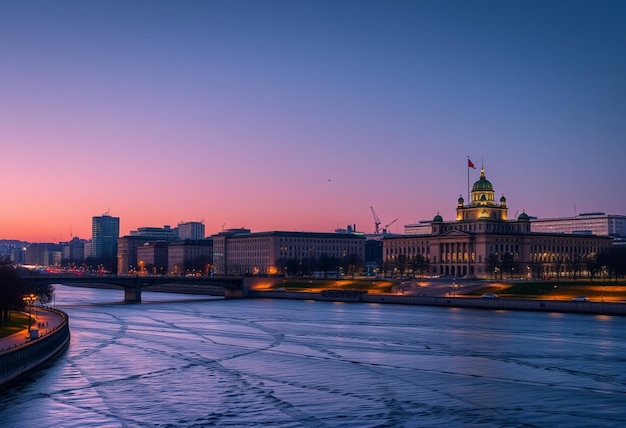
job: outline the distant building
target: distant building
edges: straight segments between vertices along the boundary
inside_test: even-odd
[[[26,248],[24,259],[24,264],[29,265],[46,267],[57,266],[61,265],[62,253],[61,247],[59,244],[51,243],[31,243]]]
[[[136,230],[130,231],[130,236],[135,236],[148,238],[154,240],[158,240],[160,239],[169,241],[173,240],[178,239],[178,232],[176,228],[172,229],[169,225],[166,225],[161,228],[159,227],[141,227]]]
[[[492,184],[487,180],[483,168],[479,180],[474,183],[471,194],[471,202],[466,205],[462,196],[458,198],[456,221],[444,221],[441,215],[437,214],[430,223],[430,232],[426,234],[422,225],[415,229],[416,234],[383,237],[383,256],[387,266],[398,266],[398,261],[425,258],[428,262],[425,274],[434,275],[466,276],[487,278],[505,268],[509,271],[503,276],[532,277],[542,277],[560,273],[564,270],[581,268],[585,259],[594,256],[612,246],[612,238],[584,234],[546,233],[531,232],[531,219],[524,211],[514,220],[508,220],[506,199],[503,195],[497,203]]]
[[[271,274],[283,273],[280,264],[285,261],[293,261],[297,263],[308,263],[323,256],[339,260],[345,260],[351,257],[357,258],[363,261],[365,256],[365,236],[358,234],[338,233],[298,232],[276,231],[252,233],[248,229],[230,229],[212,236],[213,240],[213,254],[214,272],[218,275]],[[302,266],[302,270],[309,270],[307,266]],[[338,270],[339,266],[333,266],[333,270]]]
[[[143,274],[166,274],[168,271],[168,248],[169,242],[165,241],[156,241],[152,242],[146,242],[137,247],[137,272]]]
[[[431,233],[432,229],[431,222],[433,221],[429,220],[424,220],[417,223],[405,225],[404,228],[404,235],[427,235]]]
[[[168,270],[170,274],[177,275],[196,273],[207,275],[212,273],[213,261],[213,239],[191,239],[179,240],[169,243],[168,250]]]
[[[531,219],[531,231],[545,233],[589,234],[601,236],[607,236],[615,238],[626,238],[626,216],[622,215],[609,215],[599,212],[594,213],[583,213],[572,217],[550,218]]]
[[[198,240],[206,238],[205,231],[205,225],[200,222],[182,222],[177,225],[178,234],[178,238],[184,240],[190,239],[191,240]]]
[[[130,234],[119,238],[118,241],[117,264],[117,274],[122,275],[136,272],[140,270],[138,262],[138,248],[147,243],[152,243],[161,241],[169,243],[177,239],[177,233],[176,229],[171,229],[168,225],[162,228],[156,227],[142,227],[130,232]]]
[[[92,252],[91,256],[98,261],[109,260],[115,260],[117,255],[117,247],[120,227],[119,218],[104,214],[105,215],[94,217],[92,219]]]
[[[85,246],[86,240],[83,240],[77,237],[73,237],[71,241],[60,243],[62,250],[62,258],[64,262],[71,262],[79,264],[85,260]]]
[[[137,251],[138,247],[150,241],[147,237],[130,235],[121,237],[118,240],[117,267],[117,275],[124,275],[137,272],[138,268],[138,262]]]
[[[84,247],[83,245],[84,253],[84,259],[87,259],[92,257],[92,242],[93,241],[89,240],[85,242],[84,243]]]
[[[17,240],[8,240],[0,239],[0,257],[10,259],[13,263],[18,264],[24,264],[24,257],[26,249],[28,242],[21,241]]]

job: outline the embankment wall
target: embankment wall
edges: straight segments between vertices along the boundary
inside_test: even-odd
[[[508,299],[503,298],[491,299],[460,297],[446,297],[416,296],[396,294],[369,294],[365,293],[345,299],[338,295],[333,298],[325,297],[322,293],[302,292],[250,291],[249,297],[263,298],[261,297],[274,298],[328,301],[360,302],[369,303],[417,305],[432,306],[499,310],[511,310],[553,312],[593,314],[604,315],[626,315],[626,303],[604,302],[579,302],[552,300]]]
[[[50,309],[44,309],[55,312],[62,316],[62,321],[60,325],[52,330],[44,336],[19,344],[14,347],[0,351],[0,388],[2,388],[19,378],[29,373],[45,363],[58,356],[68,347],[70,340],[70,333],[68,316],[64,312]]]

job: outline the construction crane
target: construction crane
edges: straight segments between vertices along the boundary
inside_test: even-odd
[[[396,219],[395,219],[388,224],[384,226],[383,233],[387,233],[388,228],[395,223],[398,219],[397,217]]]
[[[375,230],[375,234],[379,234],[381,222],[377,215],[376,214],[372,206],[370,207],[374,218]]]

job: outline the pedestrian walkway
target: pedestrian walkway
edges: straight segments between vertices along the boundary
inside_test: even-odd
[[[40,338],[61,325],[63,321],[62,317],[59,313],[38,307],[36,313],[32,313],[31,330],[36,329]],[[24,344],[30,341],[30,336],[27,328],[23,329],[23,330],[6,337],[0,338],[0,352],[13,348],[19,345]]]

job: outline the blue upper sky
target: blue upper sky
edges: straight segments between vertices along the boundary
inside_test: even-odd
[[[0,168],[12,182],[5,199],[15,210],[0,212],[0,237],[27,237],[22,222],[47,224],[35,232],[40,239],[67,238],[71,227],[74,235],[88,237],[91,216],[108,210],[122,219],[122,234],[133,228],[204,219],[209,234],[226,227],[325,231],[355,223],[360,231],[373,231],[372,205],[384,223],[399,217],[395,227],[440,215],[453,220],[458,195],[467,196],[467,156],[479,169],[470,171],[469,182],[476,181],[482,164],[497,194],[507,196],[511,217],[522,211],[543,218],[592,211],[626,214],[624,159],[626,152],[626,1],[197,1],[5,1],[0,4],[0,85],[3,101],[0,105]],[[58,201],[59,193],[70,196],[70,209]],[[39,202],[53,208],[38,213]]]

